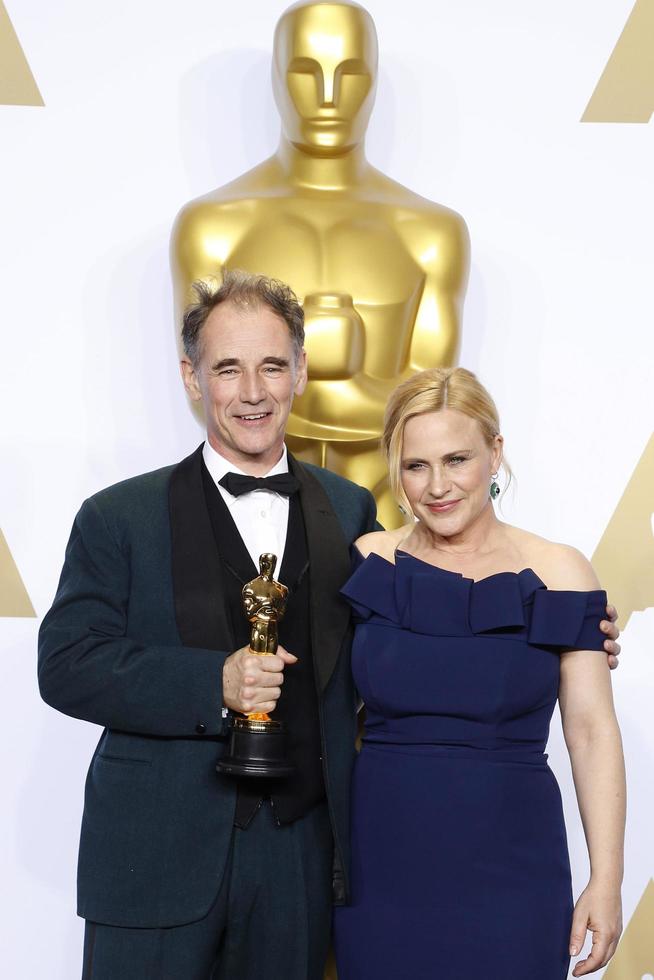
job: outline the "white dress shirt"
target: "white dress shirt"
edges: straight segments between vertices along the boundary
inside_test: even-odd
[[[235,497],[218,483],[229,471],[244,475],[244,471],[222,457],[206,440],[203,449],[203,459],[208,470],[229,510],[244,543],[258,572],[260,555],[265,552],[273,553],[278,557],[274,578],[278,578],[282,563],[286,540],[289,510],[289,497],[269,490],[255,490]],[[286,446],[278,463],[267,472],[265,476],[289,472]]]

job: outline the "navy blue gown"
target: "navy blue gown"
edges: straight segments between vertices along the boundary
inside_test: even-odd
[[[567,844],[559,789],[544,752],[559,685],[559,655],[564,648],[603,649],[603,637],[598,627],[606,608],[606,593],[549,591],[532,570],[496,574],[476,582],[398,551],[395,565],[375,554],[360,559],[343,592],[353,607],[357,624],[353,650],[353,675],[367,710],[365,737],[354,771],[352,823],[352,905],[335,910],[335,946],[340,980],[565,980],[569,966],[568,945],[573,905]]]

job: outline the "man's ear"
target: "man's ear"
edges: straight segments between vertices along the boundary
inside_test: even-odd
[[[300,396],[304,392],[307,382],[307,355],[305,350],[303,349],[296,363],[296,378],[294,388],[294,395]]]
[[[200,401],[202,396],[194,366],[188,358],[183,358],[180,362],[180,371],[185,388],[192,401]]]

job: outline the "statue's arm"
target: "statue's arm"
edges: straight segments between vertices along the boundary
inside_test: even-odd
[[[436,215],[427,215],[406,224],[403,237],[415,260],[423,270],[424,280],[411,341],[409,360],[411,370],[416,371],[438,366],[454,365],[459,351],[463,305],[469,270],[470,246],[468,229],[462,218],[454,212],[444,210]]]

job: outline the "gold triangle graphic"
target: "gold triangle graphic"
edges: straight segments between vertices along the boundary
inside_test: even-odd
[[[633,915],[624,932],[615,955],[604,974],[604,980],[640,980],[645,975],[654,974],[654,880],[650,880],[639,902]]]
[[[334,955],[333,948],[330,949],[324,973],[323,980],[338,980]]]
[[[648,123],[654,110],[654,0],[636,0],[634,7],[606,65],[582,117],[581,122],[605,122]]]
[[[3,534],[0,529],[0,617],[36,617],[35,612]]]
[[[44,103],[4,4],[2,0],[0,0],[0,104],[9,105],[20,105],[43,106]]]
[[[618,609],[621,629],[625,628],[632,613],[654,606],[654,532],[652,526],[652,514],[654,510],[654,434],[650,439],[636,467],[592,558],[592,562],[602,585],[607,591],[610,600]]]

